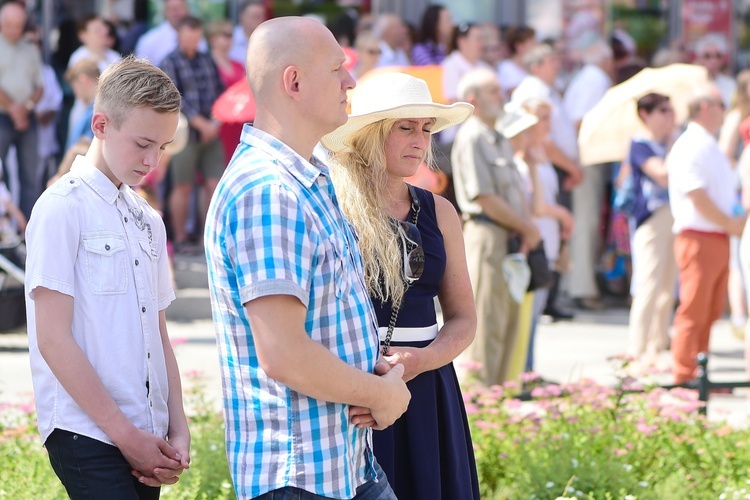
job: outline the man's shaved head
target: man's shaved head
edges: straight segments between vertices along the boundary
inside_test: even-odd
[[[316,50],[320,50],[322,44],[338,43],[328,29],[316,20],[300,17],[280,17],[264,22],[254,31],[249,40],[246,58],[246,64],[249,83],[254,96],[259,99],[269,96],[269,89],[280,86],[280,78],[285,68],[292,65],[304,68],[314,63]]]
[[[249,83],[257,105],[254,126],[281,140],[304,158],[310,158],[314,147],[321,137],[346,122],[347,90],[352,89],[355,83],[344,65],[345,54],[331,32],[321,23],[315,20],[301,17],[282,17],[267,21],[258,26],[249,39],[246,64]]]

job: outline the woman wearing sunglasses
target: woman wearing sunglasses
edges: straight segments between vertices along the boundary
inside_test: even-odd
[[[453,206],[444,198],[405,183],[404,179],[414,174],[423,161],[430,161],[431,135],[447,127],[459,124],[471,115],[473,108],[467,103],[456,103],[450,106],[433,103],[425,81],[400,73],[385,73],[368,79],[355,89],[348,123],[323,138],[322,144],[333,153],[332,176],[343,211],[356,230],[365,268],[365,279],[377,313],[384,360],[391,366],[401,362],[405,368],[404,376],[412,396],[408,411],[390,428],[373,433],[374,452],[398,498],[419,499],[479,499],[477,476],[464,405],[452,361],[472,342],[476,323],[475,311],[465,257],[460,221]],[[352,422],[366,426],[375,423],[366,408],[351,408]],[[445,324],[438,328],[434,300],[438,296]]]

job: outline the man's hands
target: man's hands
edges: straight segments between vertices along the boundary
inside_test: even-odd
[[[383,430],[391,425],[406,411],[411,395],[402,378],[404,374],[404,365],[396,364],[392,367],[386,362],[381,359],[376,363],[375,374],[380,376],[389,383],[389,397],[382,398],[377,406],[372,408],[367,408],[356,406],[350,406],[349,413],[351,422],[359,428],[366,427],[372,427],[377,430]]]
[[[578,165],[575,170],[566,171],[566,175],[563,181],[562,189],[566,191],[570,191],[579,185],[580,185],[584,178],[584,170]]]
[[[29,115],[29,111],[24,104],[13,102],[8,107],[8,112],[14,126],[17,131],[22,132],[28,129],[30,125]]]
[[[522,251],[525,253],[536,248],[541,241],[541,234],[537,226],[533,220],[529,219],[528,224],[526,224],[526,228],[521,234],[522,241],[523,247]]]
[[[218,137],[219,131],[219,124],[202,116],[198,115],[193,118],[190,123],[198,132],[200,137],[200,142],[205,144],[212,141]]]

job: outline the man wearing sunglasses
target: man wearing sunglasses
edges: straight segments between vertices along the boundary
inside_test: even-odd
[[[736,84],[734,79],[722,72],[728,61],[728,45],[724,36],[718,33],[709,33],[697,41],[694,46],[695,58],[695,64],[703,66],[707,69],[710,78],[716,86],[721,94],[724,104],[728,109],[731,104],[731,101],[736,90]]]

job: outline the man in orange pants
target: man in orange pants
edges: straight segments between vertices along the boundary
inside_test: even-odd
[[[726,298],[729,256],[729,235],[741,235],[745,217],[732,217],[732,209],[736,196],[736,181],[729,161],[719,148],[715,137],[723,123],[724,105],[717,87],[712,85],[699,89],[689,103],[689,126],[675,143],[667,159],[670,206],[675,221],[673,229],[677,235],[674,248],[675,256],[680,272],[679,307],[675,316],[672,345],[674,383],[682,384],[696,377],[696,356],[701,352],[708,352],[711,326],[722,314]]]

